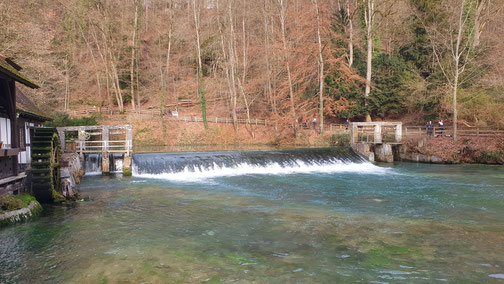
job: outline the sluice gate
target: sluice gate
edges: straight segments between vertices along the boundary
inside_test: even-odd
[[[63,152],[74,152],[78,153],[88,174],[105,174],[121,172],[125,175],[131,175],[132,171],[131,168],[133,148],[133,129],[131,125],[100,125],[96,126],[84,126],[62,127],[57,128],[61,142]]]
[[[402,144],[402,122],[353,122],[351,125],[351,147],[366,157],[369,161],[388,162],[393,162],[396,158],[394,154],[395,150]]]

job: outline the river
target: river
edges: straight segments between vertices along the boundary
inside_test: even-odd
[[[375,283],[418,283],[471,282],[475,283],[504,281],[504,176],[502,167],[466,165],[437,165],[408,163],[374,164],[365,161],[345,148],[281,151],[222,152],[163,154],[141,154],[134,157],[134,176],[89,176],[83,178],[78,190],[85,199],[70,206],[46,207],[42,216],[30,221],[0,230],[0,283],[229,283],[345,283],[352,282]]]

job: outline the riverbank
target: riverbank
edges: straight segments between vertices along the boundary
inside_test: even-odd
[[[20,195],[4,195],[0,197],[0,228],[8,225],[27,220],[36,215],[40,213],[42,210],[40,203],[36,200],[34,196],[26,194]]]
[[[112,124],[128,124],[133,126],[134,132],[134,146],[141,146],[166,145],[237,145],[300,145],[323,146],[330,146],[331,136],[336,132],[326,131],[325,135],[320,135],[317,130],[312,128],[304,129],[299,129],[297,137],[294,137],[292,128],[283,126],[265,125],[254,125],[240,124],[236,132],[232,123],[209,123],[209,129],[205,129],[203,123],[193,122],[188,122],[168,121],[157,118],[151,119],[146,119],[106,120],[100,120],[99,124],[111,125]]]
[[[405,141],[400,152],[400,156],[402,160],[418,162],[433,163],[460,164],[487,164],[504,165],[504,140],[500,138],[483,137],[465,138],[461,138],[455,142],[452,137],[430,137],[419,140],[412,139]]]

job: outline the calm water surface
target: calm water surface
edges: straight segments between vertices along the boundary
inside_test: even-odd
[[[90,198],[69,207],[46,208],[43,216],[32,221],[0,230],[0,283],[228,283],[334,283],[349,282],[372,283],[475,283],[504,281],[504,173],[502,167],[416,164],[375,165],[365,163],[335,170],[315,169],[306,174],[301,171],[257,172],[240,174],[202,175],[189,182],[177,175],[158,177],[85,177],[79,188],[82,195]]]

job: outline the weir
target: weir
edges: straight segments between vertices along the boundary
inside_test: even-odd
[[[282,174],[320,172],[349,171],[357,168],[365,170],[366,166],[374,166],[349,147],[333,147],[335,148],[311,149],[303,149],[268,151],[222,152],[168,153],[136,154],[133,157],[133,175],[141,177],[158,178],[180,180],[188,180],[200,178],[249,174]]]
[[[80,159],[84,164],[87,174],[107,174],[117,172],[123,172],[124,175],[131,175],[132,147],[133,129],[131,125],[100,125],[96,126],[85,126],[61,127],[57,128],[61,142],[62,150],[66,152],[75,152],[79,153]]]

